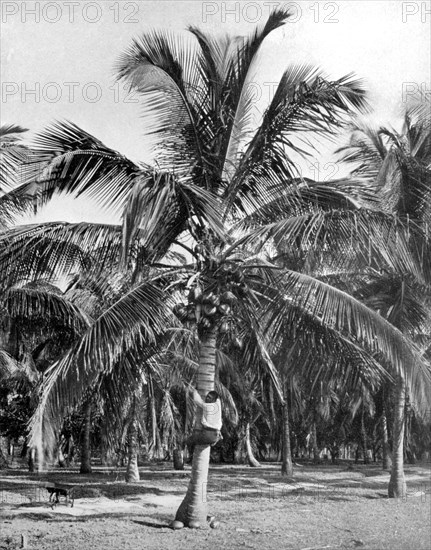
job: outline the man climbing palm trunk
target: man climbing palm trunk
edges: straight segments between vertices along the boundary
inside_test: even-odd
[[[176,520],[181,522],[185,525],[192,527],[201,526],[205,525],[207,517],[207,501],[206,494],[210,454],[210,443],[202,445],[197,444],[194,449],[193,456],[191,477],[186,495],[179,508],[176,514]],[[202,400],[204,399],[209,392],[214,391],[215,369],[216,337],[216,330],[212,329],[202,336],[200,349],[199,366],[197,381],[197,390]]]
[[[198,392],[194,391],[193,399],[197,407],[196,420],[192,436],[185,442],[189,445],[203,444],[204,445],[210,444],[212,446],[216,444],[222,438],[221,433],[222,421],[221,404],[217,391],[212,391],[208,392],[203,401]]]

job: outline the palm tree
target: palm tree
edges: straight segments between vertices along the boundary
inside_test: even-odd
[[[428,260],[430,254],[429,237],[431,214],[431,121],[429,101],[418,104],[408,106],[405,112],[401,134],[392,129],[384,128],[377,130],[368,125],[359,123],[354,128],[349,145],[340,149],[344,161],[357,164],[352,174],[365,180],[368,185],[373,185],[377,188],[383,208],[399,217],[408,229],[413,226],[416,232],[409,238],[409,246],[418,257],[423,267],[425,278],[429,283]],[[401,273],[385,272],[376,280],[372,280],[362,293],[370,306],[376,309],[405,334],[414,339],[429,326],[429,310],[424,304],[424,296],[429,296],[429,285],[420,286],[416,280]],[[395,404],[393,434],[393,459],[389,489],[389,497],[404,497],[406,493],[403,464],[404,455],[405,404],[408,387],[404,376],[401,372],[397,377],[395,392]]]
[[[7,357],[9,353],[18,367],[8,383],[12,383],[12,387],[17,388],[25,414],[18,410],[14,416],[17,420],[21,417],[21,436],[26,435],[28,420],[37,403],[39,383],[47,364],[56,360],[88,326],[88,318],[80,309],[66,299],[58,288],[44,281],[37,281],[25,285],[9,288],[3,295],[0,304],[0,340],[1,344],[0,353]],[[25,444],[23,450],[23,457],[29,449],[29,469],[33,472],[35,452]]]
[[[255,335],[255,350],[283,400],[277,373],[269,352],[270,331],[265,335],[264,321],[274,310],[273,325],[288,317],[293,321],[285,328],[292,338],[299,320],[305,313],[344,338],[354,349],[366,346],[390,360],[396,370],[413,378],[423,363],[400,332],[348,294],[310,276],[282,268],[268,258],[268,249],[292,249],[306,257],[331,252],[335,263],[369,252],[374,261],[402,266],[405,270],[419,273],[402,231],[390,216],[362,208],[349,195],[352,187],[341,182],[333,186],[311,185],[299,179],[295,156],[311,154],[308,139],[330,135],[342,125],[352,110],[366,107],[364,89],[351,75],[330,82],[318,71],[308,67],[292,67],[285,72],[258,129],[249,128],[252,100],[247,91],[262,41],[288,19],[288,12],[275,9],[262,29],[243,39],[216,39],[191,26],[187,37],[174,37],[170,32],[148,32],[134,42],[119,62],[118,77],[142,98],[147,136],[154,140],[157,168],[133,163],[72,123],[57,123],[35,138],[32,161],[27,165],[26,182],[38,182],[37,201],[47,200],[56,190],[90,195],[124,215],[122,227],[106,225],[53,223],[12,229],[0,237],[0,259],[2,282],[20,278],[31,279],[49,271],[59,277],[89,266],[98,274],[108,262],[118,258],[121,268],[133,271],[132,287],[97,318],[74,348],[49,370],[41,401],[32,421],[33,441],[52,441],[66,409],[100,375],[122,367],[128,375],[134,366],[119,359],[140,346],[143,362],[159,352],[168,329],[178,327],[182,321],[198,336],[200,347],[196,387],[202,398],[215,387],[217,341],[227,322],[233,332],[244,329]],[[207,515],[206,494],[210,449],[209,445],[196,445],[189,488],[175,518],[192,528],[205,523]],[[168,252],[178,255],[178,249],[185,250],[184,260],[165,260]],[[183,296],[182,301],[174,306],[176,293]]]
[[[17,439],[25,433],[28,420],[31,413],[35,406],[35,400],[36,393],[34,389],[38,379],[39,375],[31,358],[28,354],[22,358],[22,361],[18,361],[5,350],[0,348],[0,384],[1,392],[0,415],[0,429],[1,437],[5,436],[11,439]],[[0,468],[8,468],[8,462],[0,447]],[[30,471],[33,471],[31,461],[29,461]]]

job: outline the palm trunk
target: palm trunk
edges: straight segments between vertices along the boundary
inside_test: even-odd
[[[313,460],[316,465],[320,460],[319,455],[319,449],[317,443],[317,437],[316,422],[314,421],[312,425],[311,441],[312,445]]]
[[[132,415],[132,419],[129,426],[128,431],[127,439],[128,451],[128,459],[125,482],[138,482],[140,479],[138,464],[138,427],[136,415],[136,402],[134,397]]]
[[[403,466],[404,464],[403,448],[405,420],[405,402],[406,384],[403,376],[400,376],[396,385],[396,397],[394,414],[393,433],[393,439],[392,456],[393,460],[390,480],[388,490],[388,494],[390,498],[405,498],[406,494],[406,485]]]
[[[84,411],[84,423],[81,434],[81,455],[80,474],[88,474],[92,472],[91,463],[91,448],[90,444],[91,422],[92,403],[91,398],[88,398],[85,404]]]
[[[411,430],[412,418],[412,410],[410,404],[409,396],[406,394],[405,413],[405,424],[404,445],[406,461],[410,464],[415,464],[416,460],[416,456],[414,450],[412,442]]]
[[[363,450],[363,461],[364,465],[369,463],[368,454],[368,440],[367,433],[365,425],[364,416],[364,409],[362,405],[361,418],[361,442]]]
[[[180,448],[176,447],[173,451],[173,461],[174,469],[177,470],[184,470],[184,451]]]
[[[207,503],[206,494],[210,454],[210,445],[196,445],[194,448],[192,464],[191,477],[187,492],[176,514],[176,520],[181,521],[184,525],[189,526],[206,525],[207,511]],[[202,336],[201,340],[199,366],[197,380],[197,390],[203,400],[207,393],[214,390],[215,364],[216,338],[216,329],[211,329]],[[201,418],[196,418],[198,423]]]
[[[28,470],[29,472],[33,472],[35,471],[36,461],[36,447],[30,447],[28,451]]]
[[[7,468],[9,468],[8,462],[1,448],[0,449],[0,469]]]
[[[291,451],[290,438],[290,430],[289,421],[288,406],[286,401],[283,407],[283,414],[282,418],[283,422],[282,429],[282,461],[281,474],[284,476],[293,477],[293,471]]]
[[[245,426],[242,420],[237,427],[237,440],[234,446],[233,457],[233,462],[238,465],[245,463],[245,455],[244,451],[245,443],[244,444],[245,438]]]
[[[262,466],[260,464],[254,456],[251,443],[250,434],[250,424],[251,423],[247,422],[245,430],[245,444],[248,463],[250,467],[258,467]]]
[[[73,461],[73,458],[75,450],[75,446],[74,442],[73,437],[71,434],[68,440],[67,447],[66,466],[70,466]]]
[[[382,440],[383,462],[383,470],[390,471],[392,467],[392,461],[389,443],[386,412],[385,406],[383,406],[382,419]]]
[[[66,463],[64,455],[62,450],[59,446],[57,458],[59,467],[64,468],[66,465]]]

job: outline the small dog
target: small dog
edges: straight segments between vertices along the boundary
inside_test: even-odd
[[[49,499],[50,504],[51,502],[51,507],[54,508],[56,504],[60,503],[59,497],[63,495],[66,499],[66,504],[70,503],[69,502],[69,497],[73,498],[71,502],[71,507],[73,507],[74,501],[72,494],[73,488],[71,487],[62,486],[58,485],[52,486],[45,486],[49,494],[50,494]]]

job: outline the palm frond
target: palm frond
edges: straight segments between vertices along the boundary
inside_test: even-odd
[[[235,43],[230,56],[224,88],[223,107],[220,115],[226,126],[222,147],[220,153],[223,163],[223,173],[229,179],[235,169],[238,169],[238,150],[243,137],[245,128],[249,119],[252,102],[246,88],[247,79],[251,79],[251,72],[262,44],[269,34],[283,26],[292,14],[288,9],[281,8],[272,11],[265,24],[261,29],[257,29],[248,37]]]
[[[20,186],[22,178],[22,166],[29,154],[29,149],[20,142],[21,134],[28,130],[17,125],[11,124],[7,124],[0,127],[0,224],[7,225],[8,222],[13,221],[15,216],[25,210],[25,206],[16,193],[10,194],[13,190]]]
[[[4,307],[11,318],[20,318],[28,320],[42,319],[57,322],[79,334],[83,333],[89,326],[90,320],[84,312],[64,297],[55,293],[51,292],[46,289],[36,288],[22,287],[8,289],[5,294],[3,300]]]
[[[292,153],[303,157],[311,154],[309,137],[311,133],[315,137],[330,137],[346,120],[347,115],[354,110],[364,110],[367,106],[363,84],[350,74],[336,81],[326,81],[317,69],[301,65],[292,67],[284,73],[272,100],[263,117],[262,123],[244,153],[239,163],[236,176],[227,190],[227,196],[230,202],[236,202],[240,210],[250,211],[250,203],[260,205],[266,201],[268,182],[275,183],[285,180],[289,181],[300,176],[297,165],[292,157]]]
[[[376,182],[381,165],[387,154],[387,149],[380,131],[364,121],[358,121],[351,126],[351,135],[348,144],[337,149],[335,153],[339,155],[339,161],[352,165],[352,169],[351,174],[355,177],[360,177],[370,182]]]
[[[416,397],[417,402],[421,403],[424,408],[429,401],[431,376],[430,368],[415,345],[397,329],[377,313],[346,293],[309,276],[288,270],[280,282],[282,286],[284,298],[273,315],[270,325],[279,326],[283,321],[283,317],[289,314],[289,308],[293,305],[302,309],[307,313],[320,318],[323,325],[338,331],[350,341],[364,348],[370,352],[380,354],[390,368],[392,374],[400,374],[406,377]],[[275,301],[280,301],[281,297],[278,293]]]
[[[0,348],[0,379],[6,379],[13,375],[19,368],[18,362],[8,353],[4,350]]]
[[[56,279],[75,272],[88,270],[92,266],[100,272],[119,261],[121,245],[121,227],[107,224],[93,224],[84,222],[76,224],[64,222],[50,222],[46,223],[18,226],[3,232],[0,236],[0,260],[1,274],[0,283],[10,285],[20,281],[28,281],[48,277]]]
[[[224,239],[224,230],[219,213],[220,208],[217,198],[209,192],[194,185],[189,180],[180,180],[168,173],[156,173],[149,177],[138,179],[131,193],[124,212],[123,221],[123,260],[127,260],[127,255],[130,244],[140,228],[141,234],[145,236],[142,244],[148,258],[160,257],[166,253],[169,246],[186,228],[190,228],[192,235],[197,227],[201,230],[205,227],[210,228],[212,232],[220,238]]]
[[[420,230],[412,225],[410,234],[397,218],[378,211],[362,209],[356,211],[342,210],[326,211],[322,210],[305,214],[289,215],[283,220],[259,226],[242,238],[242,243],[260,247],[265,246],[271,238],[278,251],[301,250],[305,253],[325,257],[326,265],[328,269],[356,264],[373,267],[379,270],[386,266],[414,274],[419,281],[428,280],[430,271],[427,258],[421,255],[419,248],[425,243]],[[239,227],[253,223],[251,217],[240,223]],[[418,251],[413,249],[416,238]]]
[[[382,274],[378,277],[373,277],[368,283],[363,285],[357,289],[356,294],[367,306],[377,311],[391,323],[412,339],[419,333],[426,329],[426,325],[429,318],[429,310],[428,305],[424,299],[429,293],[426,287],[419,285],[417,281],[405,275],[387,273]]]
[[[136,341],[140,346],[145,341],[145,357],[153,355],[170,316],[167,306],[166,299],[160,289],[150,282],[145,282],[126,294],[102,314],[91,326],[82,337],[64,357],[50,368],[44,381],[40,402],[31,421],[31,436],[33,444],[40,447],[42,441],[48,448],[55,442],[55,434],[59,427],[66,411],[79,401],[86,389],[93,384],[101,373],[110,373],[117,364],[124,367],[125,362],[117,362],[126,349],[134,347]]]
[[[158,166],[163,170],[188,173],[192,164],[197,161],[202,168],[206,162],[203,150],[205,144],[205,132],[199,122],[199,116],[204,112],[205,94],[198,69],[194,61],[196,56],[193,42],[186,37],[161,30],[146,32],[130,46],[120,58],[117,69],[117,78],[143,99],[142,115],[145,127],[145,135],[152,141]]]
[[[56,192],[72,193],[77,196],[84,195],[94,198],[100,206],[114,212],[120,211],[129,192],[132,187],[135,176],[148,167],[139,167],[124,156],[106,146],[92,135],[70,122],[65,121],[52,124],[34,138],[31,147],[31,155],[23,167],[24,184],[37,184],[37,192],[34,199],[37,206],[45,204]]]

